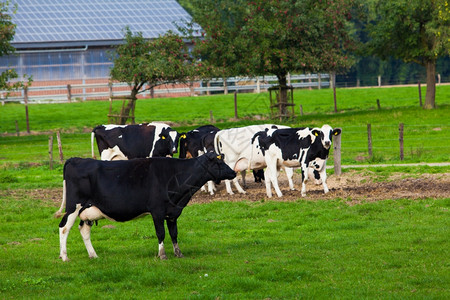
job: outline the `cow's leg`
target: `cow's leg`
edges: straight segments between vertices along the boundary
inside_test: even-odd
[[[303,163],[301,165],[302,181],[302,185],[301,194],[304,198],[306,195],[306,182],[308,179],[308,165]]]
[[[266,192],[269,198],[272,196],[271,188],[270,187],[270,182],[268,185],[268,181],[270,181],[273,186],[278,197],[282,197],[282,193],[279,187],[278,182],[278,178],[277,180],[278,174],[277,159],[276,157],[269,154],[266,154],[265,158],[267,167],[265,172]]]
[[[285,166],[285,171],[289,184],[290,191],[291,190],[295,190],[294,184],[293,182],[294,168],[286,167]]]
[[[225,184],[227,193],[231,195],[232,195],[235,193],[232,191],[231,184],[230,180],[225,180]]]
[[[167,259],[164,246],[165,233],[164,222],[164,218],[162,217],[157,216],[153,216],[153,219],[156,233],[158,240],[159,245],[158,254],[158,258],[159,256],[161,260],[163,260]]]
[[[215,185],[213,181],[209,181],[207,182],[208,186],[208,190],[210,194],[210,195],[214,195],[214,193],[216,190],[216,189]]]
[[[320,179],[321,179],[324,190],[324,193],[328,193],[329,191],[326,181],[327,180],[326,167],[326,161],[325,161],[322,168],[319,173],[320,175]]]
[[[176,257],[180,258],[184,257],[183,254],[182,254],[177,242],[177,233],[178,235],[177,226],[177,220],[175,219],[172,220],[168,219],[166,221],[169,232],[173,245],[174,253]]]
[[[66,213],[63,217],[59,225],[60,247],[60,255],[59,257],[64,261],[69,261],[67,254],[67,239],[70,231],[75,222],[76,219],[78,215],[79,210],[81,209],[81,205],[77,204],[75,209],[72,212],[68,211]]]
[[[238,181],[238,178],[236,177],[232,180],[235,186],[239,193],[246,194],[246,192],[240,185]]]
[[[81,221],[79,226],[79,230],[82,237],[88,253],[89,254],[89,258],[96,258],[98,257],[92,245],[90,237],[91,230],[93,223],[92,221]]]
[[[242,179],[243,184],[242,184],[244,188],[247,188],[246,181],[246,171],[244,170],[240,172]]]
[[[271,175],[269,174],[270,170],[270,168],[266,168],[264,172],[265,179],[266,193],[269,199],[270,198],[272,197],[271,180]]]

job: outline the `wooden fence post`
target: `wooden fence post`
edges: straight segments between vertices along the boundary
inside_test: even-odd
[[[377,101],[376,100],[377,103],[377,107],[379,111],[381,108],[380,104],[380,100],[378,98]]]
[[[423,106],[422,101],[421,86],[420,79],[418,82],[419,99],[420,107],[421,107]]]
[[[368,153],[371,158],[373,154],[372,149],[372,139],[371,128],[371,124],[367,124],[368,141]]]
[[[113,95],[113,85],[111,81],[108,82],[109,94],[109,98],[112,99]]]
[[[320,91],[321,87],[321,75],[319,72],[318,77],[318,88]]]
[[[71,102],[72,94],[71,90],[71,86],[69,83],[67,86],[67,94],[68,102]]]
[[[332,81],[331,79],[332,83],[333,92],[334,102],[334,112],[337,113],[337,107],[336,90],[336,73],[334,72],[332,72]]]
[[[227,95],[228,94],[228,90],[227,79],[226,77],[224,78],[223,79],[224,95]]]
[[[301,104],[299,105],[300,109],[300,115],[303,116],[303,108]]]
[[[53,136],[49,136],[49,152],[48,150],[49,156],[49,167],[51,171],[53,168]]]
[[[211,109],[210,112],[210,122],[213,123],[214,121],[213,115],[213,111]]]
[[[60,131],[57,131],[57,141],[59,153],[60,161],[62,164],[64,160],[63,157],[62,146],[60,134]]]
[[[338,176],[342,174],[341,169],[341,135],[343,134],[340,134],[336,136],[333,136],[334,154],[334,171],[335,175],[339,175]]]
[[[378,78],[378,87],[381,87],[381,75],[379,75]]]
[[[400,160],[403,161],[404,157],[404,137],[403,139],[404,131],[404,125],[405,124],[401,123],[399,125],[399,135],[400,153]]]
[[[238,119],[238,115],[237,100],[237,91],[235,91],[234,94],[234,116],[236,120]]]
[[[25,86],[24,89],[24,99],[25,107],[26,119],[26,123],[27,133],[30,134],[29,116],[28,109],[28,86]]]
[[[20,136],[19,128],[18,123],[17,119],[16,121],[15,119],[15,124],[16,132],[17,136]]]
[[[211,95],[211,91],[210,90],[211,84],[209,80],[207,83],[207,94],[208,96]]]

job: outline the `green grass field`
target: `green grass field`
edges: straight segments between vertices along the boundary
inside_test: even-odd
[[[450,298],[449,221],[450,196],[444,199],[362,201],[356,205],[349,199],[307,201],[301,198],[291,202],[272,200],[230,202],[226,201],[188,205],[179,219],[179,243],[185,259],[174,258],[168,233],[166,239],[167,261],[161,261],[156,257],[158,246],[151,216],[119,224],[102,219],[92,230],[92,242],[100,258],[90,260],[75,225],[68,239],[68,254],[71,261],[64,264],[59,258],[58,220],[51,217],[58,208],[62,178],[62,164],[55,162],[53,171],[49,169],[48,136],[61,130],[64,158],[75,156],[90,157],[90,129],[107,121],[108,102],[90,101],[66,104],[49,104],[29,105],[31,135],[14,136],[16,119],[22,132],[26,129],[24,105],[10,104],[0,107],[0,244],[0,299],[75,299],[91,297],[114,299],[326,299],[334,298],[355,299],[446,299]],[[450,162],[450,86],[439,86],[437,92],[437,110],[424,110],[418,107],[417,88],[338,89],[338,114],[333,113],[333,98],[330,90],[297,90],[295,94],[296,110],[301,103],[305,115],[285,123],[291,126],[320,126],[325,123],[342,128],[342,164],[399,163],[398,124],[405,123],[405,162]],[[172,121],[180,132],[208,123],[211,109],[218,127],[225,128],[278,121],[269,121],[268,94],[238,94],[239,120],[234,121],[233,95],[139,100],[136,109],[137,121]],[[373,181],[384,181],[393,172],[419,177],[425,174],[448,174],[450,167],[410,167],[374,168],[359,171],[370,175]],[[367,152],[367,123],[372,124],[374,157],[369,158]],[[55,138],[54,159],[59,161]],[[382,110],[377,110],[376,99],[380,99]]]
[[[219,202],[189,205],[179,219],[179,244],[186,258],[176,259],[171,250],[170,239],[166,238],[168,261],[160,261],[157,257],[157,241],[151,218],[146,217],[125,223],[112,223],[102,219],[92,232],[92,242],[100,258],[90,260],[75,225],[69,237],[68,252],[71,262],[63,263],[58,258],[58,220],[51,218],[56,206],[48,201],[20,197],[20,195],[3,197],[0,201],[1,216],[0,291],[2,299],[32,298],[47,299],[111,298],[116,299],[184,299],[188,298],[211,299],[258,299],[335,298],[444,299],[449,297],[449,246],[450,224],[448,216],[450,201],[437,199],[384,201],[351,206],[342,199],[332,201],[260,202]]]
[[[295,95],[296,105],[302,104],[305,115],[283,123],[292,126],[321,126],[326,123],[343,129],[342,140],[342,163],[347,164],[378,162],[399,162],[399,123],[404,123],[405,129],[405,162],[432,162],[449,161],[450,127],[450,86],[437,86],[437,110],[424,110],[418,106],[416,87],[356,89],[337,89],[339,113],[333,114],[333,100],[331,90],[296,90]],[[97,125],[107,123],[108,101],[90,101],[84,102],[61,104],[45,104],[29,105],[30,125],[31,129],[39,134],[31,136],[14,136],[16,119],[22,132],[26,130],[24,105],[10,104],[0,107],[0,133],[12,133],[12,135],[0,137],[0,164],[15,164],[42,163],[48,160],[48,136],[53,132],[62,131],[63,152],[65,157],[77,156],[90,157],[90,130]],[[153,121],[169,121],[175,123],[175,128],[180,132],[189,130],[201,125],[210,123],[209,110],[213,111],[216,126],[222,129],[259,123],[280,122],[267,119],[269,115],[268,93],[260,94],[238,94],[239,121],[232,120],[234,113],[233,95],[225,95],[179,98],[138,100],[136,110],[136,122]],[[372,125],[373,157],[368,158],[367,129],[368,122]],[[380,99],[382,110],[376,110],[376,99]],[[54,152],[58,153],[55,141]]]

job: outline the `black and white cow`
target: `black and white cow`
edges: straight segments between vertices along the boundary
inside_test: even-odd
[[[266,165],[264,157],[260,150],[255,148],[252,144],[252,138],[257,132],[272,128],[289,128],[286,126],[271,124],[265,124],[261,125],[254,125],[236,128],[232,128],[219,131],[216,135],[214,144],[216,153],[224,154],[224,160],[236,173],[240,172],[242,176],[244,186],[245,184],[245,173],[247,169],[257,170],[263,169]],[[289,168],[285,168],[286,174],[288,178],[290,188],[293,189],[293,183],[292,179],[293,175],[293,169]],[[245,191],[238,182],[237,177],[232,181],[239,193],[245,193]],[[229,194],[233,194],[230,182],[225,180],[226,189]]]
[[[269,198],[272,196],[271,183],[279,197],[283,196],[279,188],[277,178],[277,173],[280,166],[291,167],[300,167],[302,176],[302,188],[301,192],[302,196],[306,196],[306,182],[308,178],[308,168],[319,171],[325,193],[329,191],[326,182],[326,160],[328,156],[332,140],[332,136],[336,136],[341,133],[341,129],[332,129],[329,125],[325,125],[320,128],[300,128],[272,129],[255,134],[254,138],[258,138],[259,145],[263,153],[267,166],[265,173],[266,192]]]
[[[222,156],[218,156],[214,153],[209,153],[193,159],[157,158],[150,158],[116,161],[103,161],[91,159],[73,158],[67,160],[64,166],[64,188],[61,208],[55,213],[55,217],[60,217],[65,206],[65,213],[59,225],[60,245],[60,258],[64,261],[68,261],[67,250],[67,237],[78,216],[81,219],[79,229],[90,258],[98,257],[90,240],[91,227],[94,221],[105,218],[120,222],[128,221],[147,214],[151,214],[153,219],[159,246],[158,256],[162,259],[166,259],[164,244],[165,233],[164,222],[165,220],[172,240],[175,256],[183,257],[177,243],[177,220],[195,192],[209,180],[234,179],[235,173],[224,162]]]
[[[219,131],[220,129],[212,125],[205,125],[187,132],[187,133],[180,135],[180,149],[179,158],[191,158],[196,157],[205,153],[209,151],[215,151],[212,143],[210,142],[214,140],[215,133]]]
[[[158,157],[171,156],[177,152],[177,147],[179,134],[168,125],[163,123],[158,123],[147,123],[132,125],[101,125],[94,128],[91,135],[91,143],[92,157],[95,158],[94,149],[94,138],[96,139],[99,152],[102,160],[123,160],[137,158]]]

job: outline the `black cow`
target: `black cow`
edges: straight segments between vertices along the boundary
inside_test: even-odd
[[[205,153],[209,151],[214,151],[214,144],[213,144],[215,133],[219,131],[220,129],[212,125],[204,125],[188,132],[180,135],[180,149],[179,158],[189,158],[196,157]]]
[[[302,179],[302,188],[301,192],[302,196],[306,196],[306,182],[308,178],[308,168],[321,172],[320,176],[323,184],[325,193],[329,192],[326,183],[326,179],[325,162],[328,157],[332,136],[340,135],[341,129],[332,129],[329,125],[325,125],[320,128],[298,128],[274,129],[258,132],[252,139],[257,140],[266,162],[267,167],[265,171],[265,176],[266,190],[268,197],[272,196],[271,184],[273,184],[275,191],[280,198],[282,195],[278,185],[277,176],[277,171],[280,166],[291,167],[301,167]]]
[[[101,161],[92,159],[72,158],[67,161],[64,166],[64,190],[61,208],[55,213],[56,217],[61,216],[65,205],[65,213],[59,225],[60,243],[60,257],[64,261],[68,261],[67,250],[67,237],[78,215],[81,219],[79,228],[90,258],[95,258],[97,255],[90,241],[90,231],[94,221],[105,218],[121,222],[125,222],[146,214],[152,215],[159,244],[158,256],[162,259],[167,259],[163,243],[165,236],[164,220],[166,222],[174,248],[175,256],[183,257],[177,243],[177,219],[195,192],[209,180],[233,179],[236,175],[224,162],[222,157],[213,153],[209,153],[190,160],[170,158],[152,158],[117,161]]]
[[[96,139],[99,152],[101,156],[101,160],[123,160],[137,158],[158,157],[171,156],[177,152],[177,145],[179,136],[177,132],[164,123],[145,123],[133,125],[101,125],[94,128],[91,135],[91,143],[92,157],[95,158],[94,149],[94,138]]]

